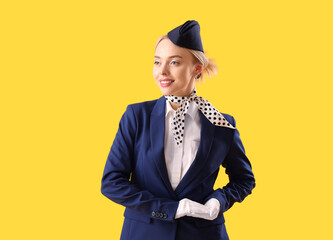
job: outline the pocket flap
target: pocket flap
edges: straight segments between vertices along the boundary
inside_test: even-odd
[[[195,225],[198,227],[205,227],[211,225],[217,224],[221,224],[225,222],[225,220],[223,214],[219,216],[215,219],[211,221],[212,220],[199,219],[199,218],[195,221]]]
[[[134,211],[130,209],[126,208],[124,212],[124,217],[132,219],[143,222],[148,223],[152,222],[151,221],[151,218],[143,215]]]

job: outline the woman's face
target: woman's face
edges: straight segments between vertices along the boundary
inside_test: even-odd
[[[153,72],[153,76],[157,85],[160,89],[163,95],[188,96],[191,94],[194,88],[195,76],[201,72],[201,64],[194,64],[194,56],[187,50],[174,44],[168,39],[163,39],[156,48],[155,52]]]

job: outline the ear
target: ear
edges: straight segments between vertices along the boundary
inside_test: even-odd
[[[196,64],[195,69],[195,75],[197,75],[202,72],[203,68],[202,64]]]

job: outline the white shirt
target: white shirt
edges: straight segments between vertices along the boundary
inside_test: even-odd
[[[197,105],[193,102],[190,103],[189,108],[185,116],[184,131],[183,143],[180,148],[177,146],[172,129],[172,120],[174,116],[176,111],[172,109],[170,102],[166,100],[165,123],[164,152],[167,169],[170,182],[173,189],[175,190],[181,180],[182,179],[193,162],[197,152],[199,146],[201,129],[200,114]]]

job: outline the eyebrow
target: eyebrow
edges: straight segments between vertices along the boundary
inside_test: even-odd
[[[167,57],[170,58],[174,58],[178,57],[179,58],[183,58],[179,55],[174,55]],[[154,58],[161,58],[158,56],[154,56]]]

